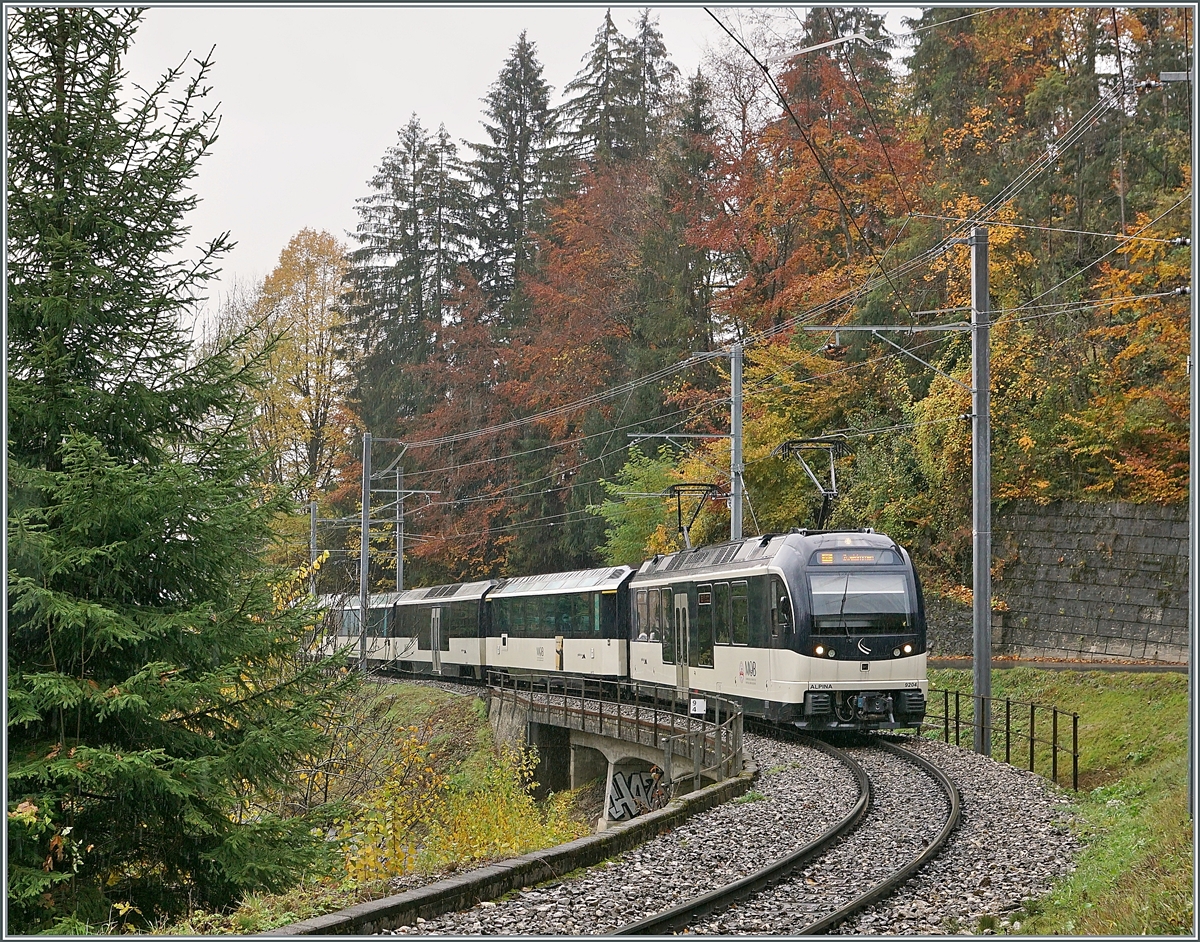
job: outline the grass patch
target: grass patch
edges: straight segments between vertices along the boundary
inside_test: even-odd
[[[755,802],[768,800],[768,796],[757,790],[751,789],[739,797],[732,799],[732,803],[737,804],[746,804]]]
[[[1031,902],[1021,916],[1019,932],[1038,935],[1190,935],[1194,917],[1192,849],[1193,827],[1187,808],[1188,696],[1185,675],[1088,671],[1042,671],[1027,667],[993,671],[992,697],[1037,702],[1079,714],[1080,788],[1074,808],[1079,821],[1076,832],[1086,845],[1075,872],[1060,882],[1046,898]],[[970,691],[971,673],[962,670],[930,670],[931,687]],[[1037,771],[1048,773],[1051,765],[1047,746],[1034,751]],[[1060,753],[1060,781],[1070,785],[1070,758]],[[993,742],[993,755],[1003,758],[1003,743]],[[1062,743],[1070,751],[1069,716]],[[1014,764],[1027,765],[1026,745],[1025,750]],[[969,727],[963,743],[971,743]],[[969,711],[969,699],[960,702]],[[936,700],[930,706],[941,712]]]

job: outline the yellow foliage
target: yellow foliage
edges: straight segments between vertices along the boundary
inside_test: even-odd
[[[415,728],[409,728],[407,737],[398,741],[399,748],[382,772],[381,783],[357,803],[357,814],[342,822],[340,834],[347,873],[356,882],[364,883],[406,873],[413,868],[423,828],[438,816],[444,806],[444,776],[434,771],[429,761],[433,754],[427,739],[419,734]]]
[[[442,815],[430,828],[426,851],[429,864],[438,866],[451,861],[464,862],[509,857],[567,841],[583,835],[588,829],[570,818],[566,795],[548,802],[545,810],[539,809],[532,796],[533,774],[538,761],[536,750],[521,751],[505,745],[495,763],[489,768],[481,788],[468,791],[456,791],[449,796]]]

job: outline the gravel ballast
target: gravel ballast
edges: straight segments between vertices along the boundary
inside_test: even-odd
[[[554,885],[524,888],[510,898],[394,929],[391,934],[468,935],[603,934],[741,877],[814,838],[849,810],[856,797],[852,776],[837,761],[817,750],[746,734],[746,745],[761,773],[751,794],[702,814],[614,860]],[[1054,880],[1070,872],[1079,846],[1068,827],[1068,798],[1041,777],[939,742],[909,738],[901,743],[942,768],[958,784],[962,798],[962,822],[941,855],[889,898],[848,921],[835,931],[845,934],[933,934],[986,932],[1018,921],[1023,901],[1046,894]],[[879,751],[857,748],[851,752],[873,777],[877,812],[827,856],[787,882],[733,908],[700,920],[690,931],[697,934],[788,934],[834,907],[830,903],[866,889],[865,871],[880,877],[911,859],[942,825],[946,804],[935,784],[916,770],[902,772]]]

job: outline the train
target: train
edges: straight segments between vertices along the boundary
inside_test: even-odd
[[[488,672],[631,681],[674,688],[678,697],[714,695],[739,699],[746,714],[816,732],[920,728],[928,695],[925,607],[920,582],[908,552],[886,535],[868,529],[774,533],[656,555],[636,567],[625,565],[446,585],[369,595],[364,639],[357,598],[322,596],[327,612],[316,647],[320,655],[350,645],[352,658],[365,656],[367,666],[435,676],[480,679]]]

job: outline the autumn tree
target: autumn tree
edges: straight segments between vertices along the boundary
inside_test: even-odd
[[[192,362],[182,323],[229,243],[221,236],[190,261],[172,260],[189,233],[185,218],[197,201],[191,184],[215,137],[217,118],[207,107],[211,59],[173,69],[148,90],[128,99],[121,63],[141,18],[141,11],[30,7],[8,13],[8,528],[7,667],[8,924],[14,932],[78,932],[105,922],[118,904],[140,928],[195,906],[225,907],[249,890],[286,886],[323,854],[319,812],[308,818],[244,813],[254,798],[284,785],[297,758],[320,747],[319,724],[339,693],[317,666],[302,666],[294,654],[318,614],[307,604],[281,604],[272,587],[284,579],[260,555],[286,499],[256,486],[266,467],[250,436],[246,390],[257,372],[230,343]]]
[[[307,502],[331,487],[337,453],[346,446],[348,367],[338,352],[334,333],[345,322],[340,306],[346,269],[345,247],[328,233],[305,229],[292,238],[282,252],[277,265],[246,304],[227,313],[229,330],[251,333],[264,360],[265,385],[255,390],[256,420],[252,432],[253,441],[271,460],[270,481]]]

